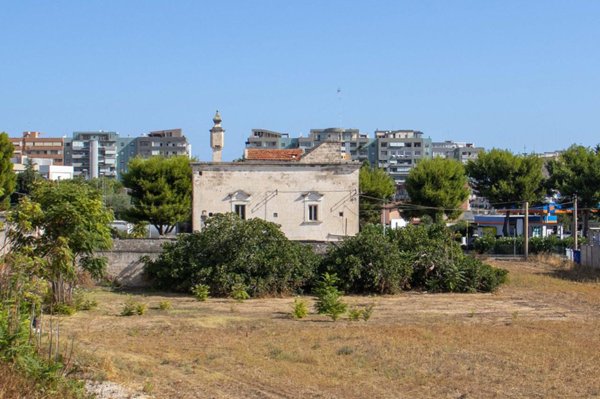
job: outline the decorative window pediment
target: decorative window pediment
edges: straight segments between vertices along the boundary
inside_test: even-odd
[[[228,195],[231,202],[249,202],[251,198],[251,194],[248,193],[242,190],[238,190]]]
[[[318,202],[322,200],[323,194],[316,192],[307,192],[303,194],[302,194],[305,202]]]

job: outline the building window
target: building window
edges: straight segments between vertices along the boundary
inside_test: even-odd
[[[317,192],[310,192],[303,194],[304,200],[304,223],[312,224],[316,223],[320,223],[320,216],[319,205],[322,201],[323,195]]]
[[[245,220],[246,218],[246,205],[242,204],[236,204],[234,207],[234,211],[241,219]]]
[[[315,205],[309,205],[308,208],[308,220],[314,222],[314,221],[318,221],[318,205],[314,204]]]

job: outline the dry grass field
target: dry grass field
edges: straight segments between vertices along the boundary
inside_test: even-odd
[[[493,294],[437,294],[415,293],[381,297],[345,297],[349,304],[375,304],[374,316],[368,322],[330,321],[327,317],[314,315],[298,321],[290,317],[293,298],[255,299],[240,303],[225,299],[211,299],[200,303],[190,296],[176,296],[159,293],[133,294],[137,300],[148,304],[148,312],[142,316],[119,316],[126,294],[97,290],[91,294],[100,304],[95,310],[61,318],[61,334],[75,336],[77,360],[87,378],[113,381],[157,398],[511,398],[600,397],[600,279],[586,271],[539,260],[535,262],[492,262],[510,270],[509,283]],[[159,310],[158,303],[171,300],[172,310]]]

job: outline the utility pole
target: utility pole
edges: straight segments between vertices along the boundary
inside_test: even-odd
[[[529,245],[529,219],[528,221],[529,215],[529,202],[525,200],[525,206],[524,227],[524,259],[528,261]]]
[[[578,227],[577,206],[577,194],[575,194],[574,197],[573,221],[574,225],[573,227],[574,241],[574,248],[572,249],[577,250],[578,248]]]

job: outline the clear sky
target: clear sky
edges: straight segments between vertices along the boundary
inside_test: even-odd
[[[71,135],[76,130],[116,130],[122,135],[138,136],[149,131],[181,127],[191,141],[194,154],[202,160],[210,159],[209,134],[215,109],[220,109],[226,131],[224,160],[241,157],[245,140],[253,127],[307,135],[310,129],[339,126],[357,128],[371,137],[375,129],[416,129],[435,140],[469,141],[482,146],[541,152],[564,148],[574,143],[592,146],[600,142],[600,1],[366,1],[301,0],[253,1],[126,1],[18,1],[0,0],[0,129],[15,137],[27,130],[43,131],[47,136]]]

